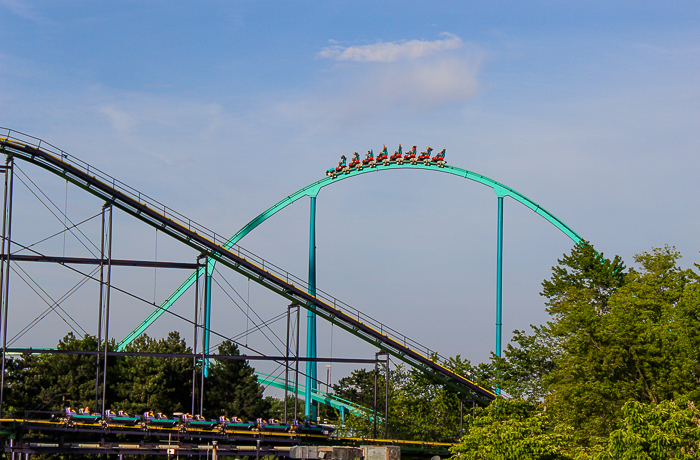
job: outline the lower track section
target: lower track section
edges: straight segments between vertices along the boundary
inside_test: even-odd
[[[391,445],[400,447],[402,456],[431,457],[437,455],[444,457],[449,456],[450,443],[442,443],[384,439],[377,439],[290,433],[279,433],[254,430],[202,429],[187,427],[175,427],[171,428],[128,426],[105,424],[71,423],[60,421],[13,418],[0,420],[0,432],[5,440],[4,452],[18,454],[46,454],[51,453],[72,454],[159,455],[198,456],[210,454],[216,447],[217,455],[266,456],[289,457],[291,447],[299,445],[359,447],[365,445],[387,446]]]

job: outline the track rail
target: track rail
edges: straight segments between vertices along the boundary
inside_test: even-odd
[[[456,390],[471,396],[482,404],[486,404],[496,398],[495,394],[438,363],[435,352],[402,335],[326,293],[317,289],[316,296],[309,295],[307,282],[287,272],[237,245],[226,247],[228,239],[220,235],[133,188],[42,140],[7,129],[7,135],[0,138],[0,150],[8,156],[31,163],[57,175],[132,216],[152,226],[276,293],[309,310],[360,338],[444,383]]]

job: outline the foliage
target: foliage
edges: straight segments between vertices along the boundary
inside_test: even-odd
[[[390,437],[430,441],[450,441],[459,437],[460,427],[460,399],[464,397],[442,383],[419,371],[399,365],[389,373],[389,408],[388,429]],[[372,437],[374,433],[373,409],[374,405],[374,370],[358,369],[348,377],[341,379],[334,387],[334,394],[369,409],[365,416],[347,415],[345,425],[348,432],[356,436]],[[384,435],[385,370],[382,365],[377,372],[377,434]],[[449,360],[447,366],[459,373],[473,378],[478,371],[469,362],[458,356]],[[464,414],[468,413],[472,405],[468,401],[464,407]]]
[[[541,402],[550,391],[546,377],[555,369],[557,359],[561,354],[561,348],[557,340],[543,327],[532,326],[533,332],[530,336],[523,331],[515,330],[513,334],[512,343],[509,343],[503,351],[503,359],[492,355],[493,369],[492,373],[498,376],[498,382],[494,381],[491,386],[498,386],[508,395],[517,398],[525,399],[534,403]]]
[[[654,403],[678,397],[694,398],[698,396],[698,368],[700,364],[697,333],[700,329],[697,275],[691,270],[683,270],[676,264],[680,256],[673,248],[666,247],[639,255],[634,259],[641,267],[626,272],[619,258],[603,261],[588,244],[580,245],[554,269],[552,279],[543,283],[543,293],[548,299],[548,311],[554,319],[538,333],[559,344],[561,351],[555,360],[555,365],[544,380],[550,392],[544,400],[559,420],[576,428],[579,442],[584,445],[597,437],[609,435],[617,426],[623,405],[630,399],[645,403]]]
[[[259,384],[253,369],[246,360],[223,360],[211,361],[205,391],[205,415],[211,418],[218,418],[219,415],[236,416],[244,420],[254,420],[259,417],[264,417],[270,412],[271,406],[270,401],[263,398],[263,386]],[[227,340],[218,346],[218,354],[226,356],[240,356],[239,350],[236,344]]]
[[[643,404],[636,401],[629,401],[624,405],[622,426],[611,434],[601,451],[579,457],[600,460],[614,460],[618,459],[639,460],[687,460],[700,458],[700,412],[692,402],[677,404],[672,401],[664,401],[658,404]]]
[[[450,450],[454,458],[474,460],[508,460],[512,459],[535,460],[557,460],[572,459],[569,452],[571,437],[570,430],[554,424],[546,413],[537,411],[528,401],[516,399],[510,400],[499,398],[485,409],[481,409],[461,441]]]
[[[31,355],[27,354],[7,361],[7,387],[5,409],[11,411],[47,411],[62,412],[66,406],[94,408],[96,397],[95,379],[97,358],[93,356],[66,354]],[[168,414],[191,411],[192,397],[193,360],[189,358],[178,358],[121,356],[108,358],[107,408],[124,410],[135,415],[151,410]],[[244,360],[212,361],[210,376],[205,382],[206,407],[212,418],[221,413],[249,418],[267,417],[270,411],[270,403],[263,400],[263,388],[257,381],[253,368]],[[172,332],[159,341],[143,334],[127,347],[126,351],[166,354],[188,354],[192,352],[177,332]],[[98,348],[95,336],[87,335],[80,339],[69,333],[57,345],[58,350],[94,351]],[[239,355],[236,345],[225,341],[219,348],[219,354]],[[197,387],[201,376],[201,369],[197,364]],[[102,396],[102,377],[100,377],[98,399]],[[114,349],[116,344],[110,343],[110,349]]]
[[[191,408],[192,394],[193,360],[188,358],[130,357],[124,357],[118,364],[120,380],[117,384],[117,401],[110,405],[117,409],[121,409],[138,414],[150,410],[171,414],[175,412],[189,412]],[[166,338],[158,340],[142,335],[129,345],[126,350],[130,352],[170,353],[192,353],[191,348],[187,347],[184,341],[177,332],[170,332]]]
[[[96,356],[57,354],[32,355],[26,354],[18,358],[7,361],[7,381],[8,391],[6,403],[10,411],[24,410],[29,411],[61,411],[65,406],[84,407],[94,407],[95,398]],[[78,350],[82,351],[95,350],[97,346],[96,337],[87,335],[80,340],[70,333],[57,344],[57,350]]]

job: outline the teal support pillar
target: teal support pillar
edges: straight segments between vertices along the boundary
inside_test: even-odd
[[[502,270],[503,248],[503,196],[498,196],[498,219],[497,242],[497,271],[496,294],[496,349],[495,354],[499,357],[501,357],[502,347]],[[500,394],[500,388],[496,388],[496,394]]]
[[[502,269],[503,247],[503,197],[498,196],[498,219],[497,242],[497,272],[496,295],[496,355],[501,358],[502,336]]]
[[[204,297],[205,301],[204,318],[203,350],[205,354],[209,354],[210,339],[211,308],[212,277],[214,266],[214,261],[207,258],[205,286],[205,293]],[[204,377],[208,377],[209,358],[204,358],[203,365]]]
[[[316,297],[316,255],[315,232],[316,208],[316,196],[310,196],[310,220],[309,245],[308,293]],[[317,411],[318,407],[316,402],[310,396],[316,393],[317,387],[317,363],[312,361],[307,361],[306,368],[305,417],[309,417],[316,422],[318,413]],[[307,314],[307,343],[306,356],[309,358],[317,358],[316,330],[316,313],[310,308]]]

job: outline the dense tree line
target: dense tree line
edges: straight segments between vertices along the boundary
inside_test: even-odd
[[[669,246],[636,255],[634,268],[628,268],[619,257],[607,258],[583,241],[560,260],[541,290],[550,319],[545,325],[533,326],[531,332],[516,331],[502,358],[492,357],[491,361],[474,366],[456,357],[451,367],[491,388],[499,388],[505,396],[486,408],[476,408],[474,418],[466,416],[461,434],[459,424],[459,395],[427,377],[400,367],[391,372],[389,432],[426,440],[463,440],[452,451],[457,458],[486,460],[507,459],[681,459],[700,458],[700,413],[694,404],[700,397],[700,277],[697,270],[679,267],[680,254]],[[336,394],[372,407],[374,371],[359,371],[335,385]],[[346,428],[359,434],[370,435],[373,424],[359,417],[350,417]],[[383,390],[377,394],[383,409]],[[377,375],[383,389],[383,372]]]
[[[95,408],[96,356],[48,354],[38,355],[26,354],[8,361],[7,388],[5,399],[5,411],[63,411],[66,406]],[[115,410],[121,409],[133,414],[140,414],[149,410],[171,414],[175,412],[191,412],[193,367],[197,365],[196,374],[198,388],[201,364],[189,358],[110,356],[108,364],[106,407]],[[258,383],[252,367],[244,360],[212,360],[205,383],[204,415],[213,418],[223,415],[252,419],[269,416],[271,410],[271,400],[263,398],[263,387]],[[177,332],[172,332],[160,341],[143,334],[128,346],[126,351],[137,352],[184,354],[193,352]],[[57,346],[58,350],[95,351],[97,346],[96,337],[88,335],[78,339],[71,333],[62,339]],[[224,355],[240,355],[235,343],[227,341],[218,346],[218,353]],[[101,405],[101,384],[98,393]]]

